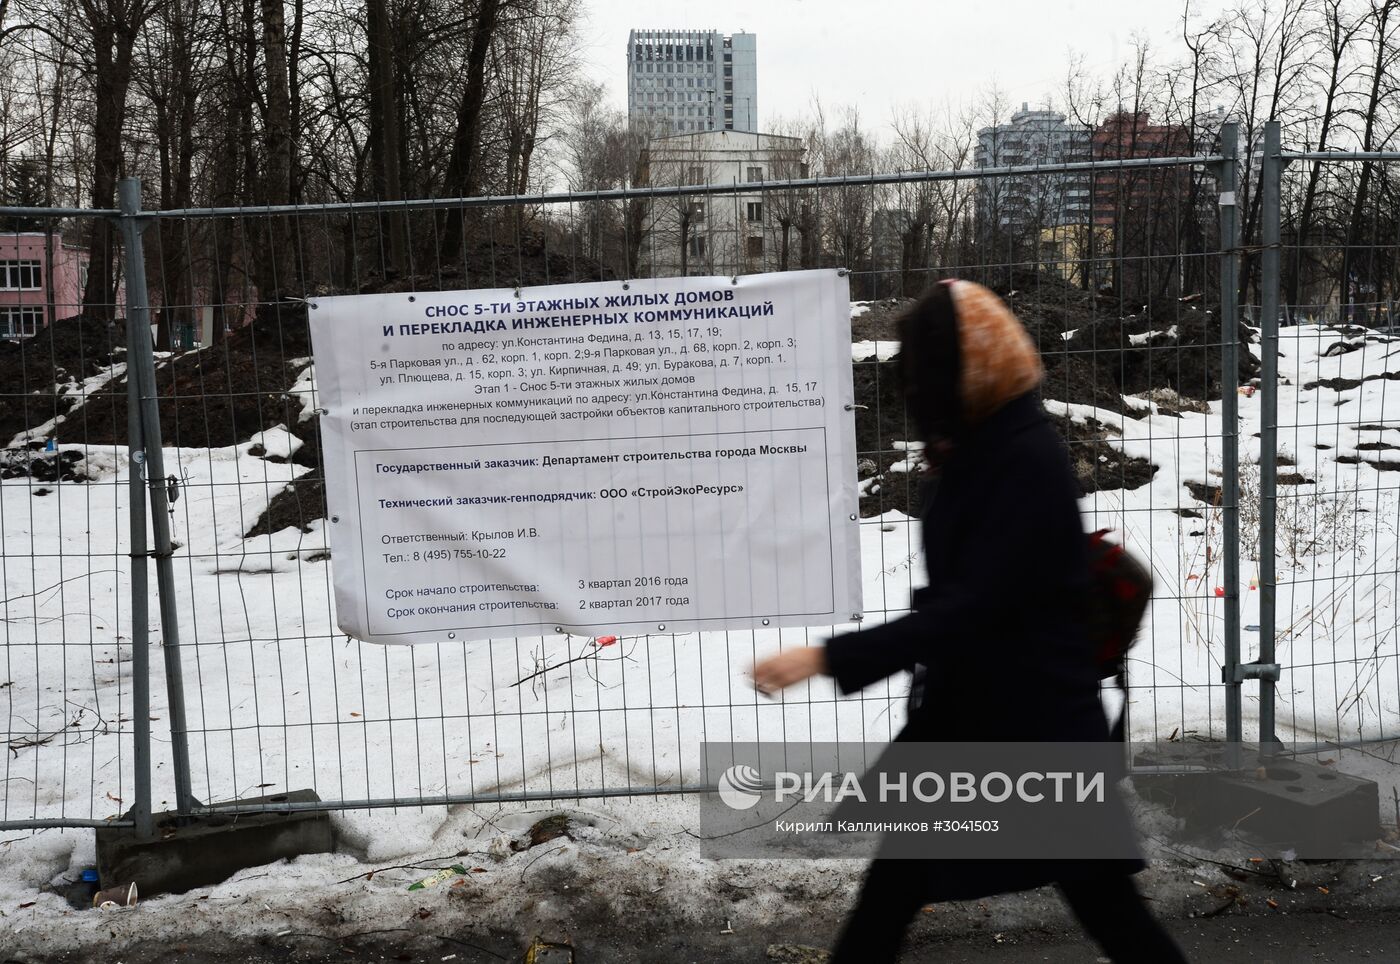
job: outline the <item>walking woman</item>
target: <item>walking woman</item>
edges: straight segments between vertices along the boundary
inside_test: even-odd
[[[908,720],[897,740],[913,742],[1103,741],[1110,735],[1098,692],[1098,672],[1084,617],[1093,604],[1087,544],[1078,511],[1077,488],[1065,449],[1036,396],[1044,368],[1024,328],[993,292],[972,282],[939,283],[900,319],[900,364],[907,410],[921,436],[937,483],[920,519],[929,586],[915,594],[914,612],[887,623],[765,659],[753,668],[755,686],[768,694],[817,674],[831,675],[843,693],[852,693],[906,669],[915,673]],[[875,860],[833,956],[834,963],[895,961],[907,927],[921,906],[935,901],[972,899],[1056,883],[1077,918],[1113,961],[1183,962],[1185,957],[1149,913],[1130,876],[1144,866],[1141,860],[1028,860]]]

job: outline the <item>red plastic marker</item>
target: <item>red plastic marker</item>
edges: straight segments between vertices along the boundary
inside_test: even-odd
[[[1223,587],[1216,587],[1215,592],[1216,597],[1221,598],[1225,597],[1225,591]]]
[[[600,648],[609,646],[615,644],[619,638],[614,635],[598,636],[595,641]]]

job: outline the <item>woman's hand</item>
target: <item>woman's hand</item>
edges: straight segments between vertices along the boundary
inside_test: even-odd
[[[825,646],[808,646],[779,653],[761,661],[752,668],[755,689],[766,695],[771,695],[779,690],[807,679],[813,676],[827,674]]]

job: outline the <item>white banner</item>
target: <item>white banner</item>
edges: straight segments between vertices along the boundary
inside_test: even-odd
[[[413,294],[402,293],[322,298],[311,305],[338,624],[350,637],[377,642],[429,642],[565,632],[589,635],[815,625],[850,621],[860,608],[858,516],[848,284],[835,270],[723,278],[691,278]]]

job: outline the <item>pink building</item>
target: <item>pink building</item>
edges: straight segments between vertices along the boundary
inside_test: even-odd
[[[10,339],[34,336],[43,326],[81,314],[90,253],[86,244],[66,243],[59,231],[48,237],[42,232],[0,232],[0,338]],[[170,334],[174,347],[188,348],[211,344],[216,323],[214,301],[206,287],[196,285],[191,306],[178,306]],[[251,324],[256,312],[256,288],[228,291],[221,320],[229,330]],[[162,292],[157,280],[150,293],[154,336],[162,302]],[[114,314],[118,317],[126,316],[124,283],[119,282]]]
[[[42,232],[0,232],[0,338],[30,337],[52,321],[73,317],[81,313],[83,290],[87,277],[88,253],[86,246],[65,242],[59,232],[49,236]]]

